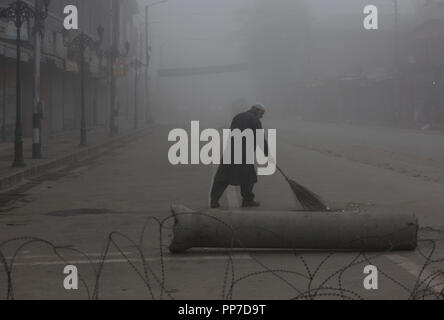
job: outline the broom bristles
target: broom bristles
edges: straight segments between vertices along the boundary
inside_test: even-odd
[[[327,211],[328,207],[323,203],[319,196],[314,193],[303,186],[292,180],[288,179],[288,182],[293,192],[297,199],[305,210],[314,211]]]

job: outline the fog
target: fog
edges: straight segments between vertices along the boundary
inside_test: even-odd
[[[444,0],[61,0],[43,1],[30,1],[0,0],[0,267],[0,285],[7,299],[146,299],[183,301],[198,299],[236,300],[391,299],[444,299],[444,143]],[[188,316],[174,305],[158,312]],[[79,28],[67,28],[74,20],[78,8]],[[63,13],[66,5],[71,5],[72,14]],[[374,288],[366,286],[371,275]],[[377,269],[369,275],[368,266]]]
[[[379,30],[367,30],[363,28],[365,0],[310,0],[301,1],[279,0],[274,1],[254,0],[170,0],[163,4],[150,9],[150,34],[152,41],[152,64],[153,98],[157,107],[156,114],[159,121],[169,119],[172,111],[178,117],[189,119],[219,118],[228,119],[236,112],[247,108],[250,103],[261,102],[267,106],[269,116],[275,119],[293,117],[345,121],[376,122],[391,122],[400,117],[406,122],[414,121],[414,111],[402,112],[394,109],[394,70],[410,68],[416,52],[414,47],[423,45],[408,36],[436,10],[431,9],[438,1],[398,1],[398,32],[395,37],[395,1],[380,0],[371,2],[378,8]],[[354,86],[365,87],[357,96]],[[380,107],[370,111],[368,106],[376,104]],[[398,99],[403,100],[401,87]]]

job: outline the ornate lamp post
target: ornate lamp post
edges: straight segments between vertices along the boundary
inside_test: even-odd
[[[79,34],[71,40],[68,40],[68,31],[64,29],[62,30],[63,38],[63,42],[66,47],[77,51],[79,56],[81,79],[81,125],[80,146],[86,148],[87,144],[86,115],[85,104],[85,52],[87,48],[98,51],[103,39],[104,28],[100,25],[97,30],[99,36],[99,40],[94,40],[89,36],[83,32]]]
[[[24,167],[25,165],[23,154],[23,131],[22,116],[21,85],[21,28],[25,22],[29,21],[30,17],[41,23],[47,18],[50,0],[43,0],[44,6],[43,10],[33,10],[26,2],[19,0],[12,2],[9,7],[0,10],[0,18],[5,18],[15,23],[17,31],[16,48],[16,117],[15,140],[15,155],[12,167]]]

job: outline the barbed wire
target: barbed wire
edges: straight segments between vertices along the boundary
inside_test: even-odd
[[[105,264],[109,258],[111,250],[115,249],[147,289],[146,297],[153,300],[175,300],[173,292],[167,287],[168,273],[166,268],[164,235],[166,230],[172,230],[168,223],[175,222],[180,215],[196,215],[203,216],[216,221],[226,227],[231,234],[231,247],[224,251],[226,259],[220,285],[221,290],[219,296],[224,300],[233,300],[236,291],[243,282],[251,281],[263,276],[272,276],[276,281],[274,285],[282,284],[296,293],[289,300],[337,299],[342,300],[363,300],[364,298],[360,293],[344,286],[345,274],[354,267],[364,264],[375,265],[373,261],[391,252],[391,247],[383,252],[370,255],[364,252],[354,253],[352,259],[344,265],[323,274],[322,269],[333,268],[329,263],[339,252],[325,252],[313,268],[307,261],[307,255],[296,249],[289,251],[298,263],[291,268],[272,268],[255,256],[250,254],[251,261],[261,269],[248,273],[242,274],[237,270],[234,255],[235,250],[246,250],[235,236],[236,230],[221,219],[204,213],[184,213],[171,215],[163,219],[153,216],[148,217],[143,225],[137,242],[129,236],[117,231],[113,231],[108,235],[103,252],[97,262],[92,260],[84,251],[68,246],[58,246],[52,242],[44,239],[33,237],[17,237],[0,243],[0,263],[6,277],[5,300],[13,300],[17,298],[14,291],[15,280],[14,273],[18,258],[21,252],[31,245],[39,244],[50,249],[56,258],[62,263],[68,265],[76,265],[61,253],[69,253],[83,256],[93,273],[93,283],[88,282],[83,271],[78,273],[79,282],[86,293],[86,299],[93,300],[99,300],[102,292],[101,285],[104,275]],[[443,282],[436,283],[437,279],[444,275],[444,271],[437,269],[430,270],[435,266],[444,261],[444,257],[437,257],[437,244],[440,240],[421,238],[418,242],[425,247],[419,246],[416,252],[423,261],[419,272],[412,287],[402,282],[378,265],[378,273],[387,280],[406,292],[406,299],[413,300],[435,299],[444,300],[444,295]],[[147,230],[151,223],[157,228],[157,244],[159,251],[158,263],[161,271],[155,271],[154,264],[149,262],[145,255],[145,250]],[[421,228],[422,233],[432,232],[444,234],[444,230],[428,228]],[[12,254],[9,258],[4,254],[5,246],[15,246]],[[123,250],[124,246],[134,249],[136,258],[130,257],[128,253]],[[296,277],[298,280],[289,280],[286,276]],[[270,232],[264,228],[253,227],[257,229]],[[271,232],[272,236],[281,237],[277,234]],[[302,272],[296,270],[302,266]],[[215,291],[215,299],[219,298]],[[253,228],[248,226],[242,228]]]

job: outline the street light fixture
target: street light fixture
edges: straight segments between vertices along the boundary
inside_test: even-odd
[[[10,6],[0,10],[0,18],[5,18],[14,23],[17,30],[16,41],[16,117],[15,140],[15,147],[13,167],[22,167],[26,166],[23,154],[23,126],[22,122],[21,79],[21,28],[25,22],[29,21],[29,19],[33,18],[37,21],[39,25],[42,25],[46,17],[47,19],[50,0],[43,0],[44,7],[43,10],[33,10],[25,1],[17,0],[10,4]]]
[[[94,40],[88,35],[82,32],[76,36],[72,40],[68,40],[68,32],[66,29],[62,29],[63,41],[64,46],[73,50],[77,51],[79,56],[81,79],[81,124],[80,147],[87,147],[86,113],[85,106],[85,52],[88,48],[97,52],[100,50],[100,46],[103,40],[103,36],[104,30],[102,26],[97,27],[97,31],[99,38],[98,40]]]

